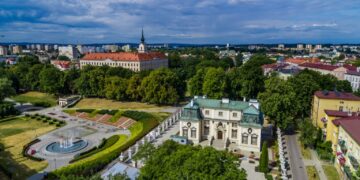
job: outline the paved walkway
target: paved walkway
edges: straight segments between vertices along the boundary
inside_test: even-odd
[[[167,140],[169,140],[171,135],[174,135],[178,133],[179,131],[179,124],[181,123],[177,122],[176,123],[162,134],[161,135],[159,138],[155,140],[153,144],[157,147],[161,145],[161,144]]]
[[[265,176],[264,173],[258,172],[255,171],[255,167],[258,166],[259,162],[257,161],[253,161],[256,163],[249,163],[249,161],[246,157],[246,159],[242,160],[240,166],[242,168],[246,170],[247,175],[248,179],[259,180],[265,180]]]
[[[294,135],[287,135],[285,136],[287,147],[288,148],[287,151],[289,153],[290,169],[292,173],[292,179],[297,180],[308,180],[306,170],[300,151],[300,147],[297,141],[297,137],[294,133]]]
[[[307,166],[315,166],[319,175],[320,179],[321,180],[327,180],[327,178],[322,167],[322,164],[325,164],[323,163],[319,160],[317,155],[315,151],[311,149],[310,150],[312,158],[311,160],[307,159],[304,159],[304,164]]]

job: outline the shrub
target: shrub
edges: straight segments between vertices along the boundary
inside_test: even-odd
[[[81,153],[76,157],[72,160],[69,162],[72,163],[78,161],[78,160],[83,159],[99,152],[110,147],[116,143],[119,139],[119,137],[118,135],[114,135],[107,139],[103,139],[100,145],[97,147],[92,148],[89,150]]]
[[[43,119],[42,122],[46,123],[48,121],[45,119]]]
[[[138,121],[141,120],[146,120],[154,117],[150,114],[145,112],[136,111],[126,110],[128,111],[124,111],[122,114],[122,115],[127,117]]]
[[[40,139],[36,139],[23,146],[22,153],[23,156],[35,161],[43,161],[44,159],[32,156],[28,154],[27,153],[28,149],[29,151],[30,146],[39,142],[40,142]]]
[[[272,175],[268,174],[265,174],[265,178],[268,180],[273,180],[273,179]]]
[[[44,119],[51,120],[51,117],[47,117]]]
[[[30,117],[30,115],[29,114],[25,114],[25,117]]]
[[[48,102],[39,101],[31,103],[35,106],[46,107],[51,107],[51,104]]]
[[[56,124],[56,127],[60,127],[62,125],[60,124]]]
[[[76,112],[83,112],[87,113],[91,113],[96,109],[77,109]]]
[[[35,119],[39,121],[43,119],[41,117],[37,117],[37,118]]]
[[[53,121],[49,121],[49,125],[51,125],[55,123]]]

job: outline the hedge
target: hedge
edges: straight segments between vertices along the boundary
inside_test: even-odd
[[[10,179],[12,179],[13,174],[5,165],[0,163],[0,171],[1,171]]]
[[[118,135],[114,135],[107,139],[103,139],[103,140],[99,146],[97,147],[92,148],[89,150],[81,153],[76,157],[69,162],[72,163],[80,160],[95,154],[110,147],[116,143],[119,139],[119,137]]]
[[[108,110],[102,109],[104,110],[100,110],[96,113],[101,114],[105,114],[114,115],[119,111],[117,110]]]
[[[0,119],[0,123],[1,123],[13,120],[17,119],[17,117],[15,116],[11,116],[13,117],[3,118],[5,119]]]
[[[23,156],[35,161],[42,161],[45,159],[41,158],[35,157],[28,154],[27,153],[28,149],[29,151],[30,146],[37,143],[41,141],[41,140],[37,138],[37,139],[34,140],[23,146],[22,153]]]
[[[135,111],[128,110],[126,111],[125,111],[121,114],[124,116],[138,121],[141,120],[146,120],[154,117],[150,114],[145,112]]]
[[[108,164],[119,156],[121,152],[127,149],[134,144],[138,140],[144,136],[154,128],[155,128],[158,122],[154,116],[151,120],[147,120],[139,121],[133,125],[130,129],[131,133],[131,137],[126,140],[127,136],[125,135],[119,135],[119,139],[114,145],[87,158],[78,161],[65,167],[63,167],[48,174],[47,178],[51,179],[56,178],[63,176],[67,176],[71,174],[75,174],[79,176],[85,176],[89,177],[93,175],[103,169]]]
[[[42,101],[38,101],[31,103],[35,106],[46,107],[51,107],[51,103]]]
[[[76,112],[83,112],[87,113],[91,113],[96,109],[77,109]]]

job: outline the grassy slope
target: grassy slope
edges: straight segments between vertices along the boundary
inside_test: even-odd
[[[0,163],[5,163],[11,169],[17,172],[21,172],[16,175],[15,179],[24,179],[30,175],[42,170],[47,166],[47,162],[45,161],[40,162],[31,160],[23,157],[21,153],[23,146],[38,136],[46,133],[56,128],[55,126],[48,125],[47,123],[43,123],[40,121],[33,120],[28,118],[22,117],[17,119],[1,123],[0,124],[0,140],[6,147],[5,151],[0,152]]]
[[[328,180],[336,180],[340,179],[339,175],[335,167],[331,165],[322,165],[322,167],[324,171],[325,175],[326,175]]]
[[[74,106],[74,108],[87,109],[159,109],[165,108],[167,107],[153,105],[144,103],[136,102],[123,102],[110,100],[97,98],[85,98],[81,100]]]
[[[29,92],[12,97],[12,99],[18,102],[23,103],[28,103],[43,102],[47,102],[53,106],[57,104],[57,101],[55,97],[44,93],[32,91],[30,92]]]

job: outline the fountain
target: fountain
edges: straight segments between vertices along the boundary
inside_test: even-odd
[[[66,133],[62,134],[59,141],[58,142],[54,142],[50,144],[46,147],[46,150],[50,152],[65,154],[68,153],[72,153],[80,150],[84,148],[88,145],[88,142],[76,137],[78,137],[78,133],[77,133],[74,131],[66,131]],[[76,139],[75,141],[73,140]]]

